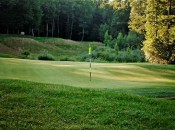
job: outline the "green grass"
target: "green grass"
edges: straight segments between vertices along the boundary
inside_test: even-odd
[[[34,37],[30,35],[25,35],[11,34],[0,34],[0,41],[2,41],[7,38],[30,38],[35,40],[39,42],[44,42],[48,40],[59,40],[63,38],[59,38],[45,37]]]
[[[13,37],[22,38],[31,38],[33,37],[28,35],[24,35],[12,34],[14,35],[8,34],[0,34],[0,42],[7,38],[15,38]]]
[[[44,84],[25,81],[13,80],[8,80],[0,79],[0,128],[3,129],[101,129],[109,130],[114,129],[158,129],[175,129],[175,104],[174,100],[170,100],[154,99],[119,92],[115,90],[106,89],[106,90],[98,89],[100,90],[80,88],[71,87],[63,85],[58,85]]]
[[[94,47],[101,46],[102,44],[97,42],[81,42],[69,40],[58,38],[37,37],[28,36],[24,35],[0,35],[0,53],[7,54],[11,56],[12,57],[16,57],[20,58],[24,57],[22,54],[22,52],[27,50],[30,54],[28,58],[29,59],[38,59],[39,56],[43,55],[42,53],[43,51],[47,51],[48,55],[52,55],[54,58],[54,60],[58,60],[65,61],[69,60],[70,61],[80,61],[82,56],[83,54],[83,56],[88,54],[88,44],[91,43],[92,46]],[[0,55],[0,57],[5,57],[2,55]]]
[[[89,88],[93,88],[100,89],[98,88],[111,89],[117,89],[123,92],[135,93],[152,97],[175,97],[175,65],[160,65],[145,63],[134,63],[130,64],[118,63],[92,63],[92,82],[89,81],[89,63],[83,62],[75,62],[45,61],[27,60],[8,58],[0,58],[0,79],[14,79],[25,80],[43,83],[58,84],[62,84],[75,87]],[[154,91],[150,90],[154,89]]]
[[[39,61],[10,58],[0,58],[0,128],[5,129],[110,129],[174,129],[175,127],[175,75],[175,65],[161,65],[145,63],[134,63],[130,64],[118,63],[92,63],[92,82],[89,81],[89,63],[81,62]]]
[[[13,58],[15,57],[9,54],[0,53],[0,57],[7,58]]]

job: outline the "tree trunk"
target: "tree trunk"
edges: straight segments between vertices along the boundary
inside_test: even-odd
[[[53,18],[52,25],[52,38],[54,36],[55,24],[55,22]]]
[[[84,33],[85,31],[83,26],[82,35],[81,41],[85,40],[84,39]]]
[[[70,34],[69,39],[72,39],[73,25],[74,24],[73,17],[72,19],[70,31]]]
[[[9,34],[9,27],[7,26],[6,34]]]
[[[14,26],[13,24],[12,30],[12,34],[15,34],[15,31]]]
[[[68,14],[67,18],[67,22],[66,27],[67,25],[66,30],[66,36],[69,40],[69,35],[70,27],[69,29],[70,25],[69,27],[70,23],[70,18]]]
[[[31,31],[29,30],[31,30],[29,26],[28,31],[29,36],[31,33]]]
[[[40,29],[38,27],[38,37],[40,37]]]
[[[48,37],[48,23],[46,23],[46,37]]]
[[[60,30],[59,25],[59,17],[61,16],[58,16],[57,26],[57,30],[58,36],[59,37]]]
[[[32,29],[32,36],[34,37],[35,36],[33,27]]]
[[[61,37],[63,37],[62,32],[63,34],[63,20],[61,20],[61,28],[60,26],[61,32],[60,33]]]
[[[69,39],[72,39],[73,25],[74,24],[72,20],[71,26],[70,35]]]

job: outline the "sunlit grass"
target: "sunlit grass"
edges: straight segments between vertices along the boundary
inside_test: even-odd
[[[38,82],[56,84],[61,84],[70,85],[75,87],[98,88],[125,88],[140,87],[159,86],[169,86],[168,83],[175,84],[175,66],[171,65],[157,65],[145,63],[125,64],[119,63],[112,64],[102,63],[92,63],[92,82],[89,81],[89,63],[77,62],[55,62],[39,61],[31,60],[9,59],[5,59],[1,58],[0,61],[1,62],[0,67],[0,78],[14,79],[18,79]],[[158,72],[158,68],[160,68],[159,70]]]

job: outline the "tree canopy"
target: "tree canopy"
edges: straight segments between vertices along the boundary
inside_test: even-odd
[[[24,32],[28,35],[39,36],[54,37],[58,37],[82,41],[100,41],[105,43],[105,45],[115,49],[116,45],[120,50],[135,49],[141,49],[145,52],[146,60],[157,63],[175,64],[175,0],[115,0],[111,1],[107,0],[4,0],[0,2],[0,33],[15,34],[19,34],[20,32]]]

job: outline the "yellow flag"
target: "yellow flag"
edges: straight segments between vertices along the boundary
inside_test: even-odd
[[[91,55],[91,51],[92,51],[90,44],[89,45],[89,55]]]

